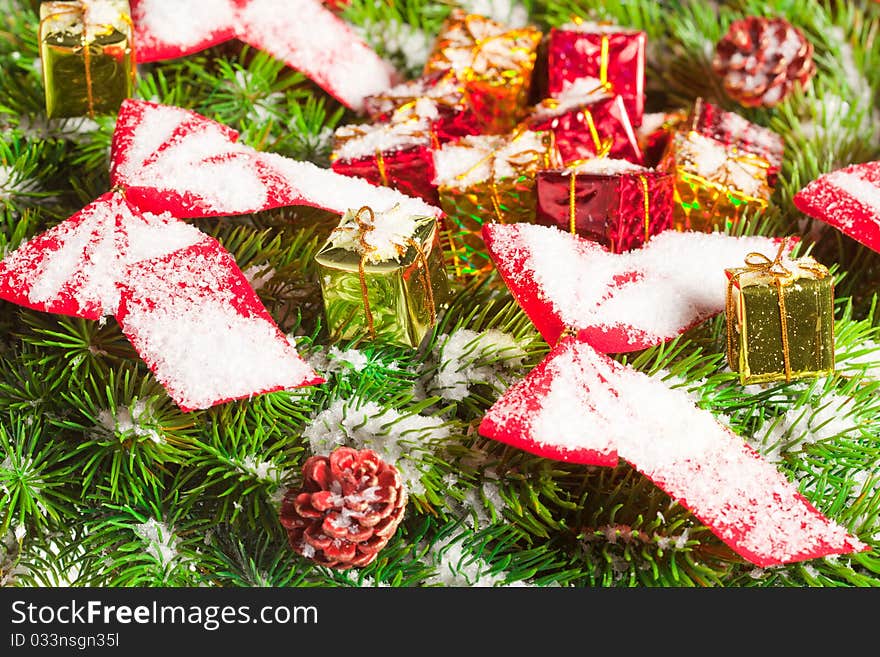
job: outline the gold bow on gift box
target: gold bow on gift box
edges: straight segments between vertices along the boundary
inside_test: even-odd
[[[47,114],[50,118],[88,116],[92,118],[98,114],[115,114],[124,99],[130,97],[136,82],[136,63],[133,39],[133,29],[128,0],[73,0],[41,2],[39,36],[45,88]]]

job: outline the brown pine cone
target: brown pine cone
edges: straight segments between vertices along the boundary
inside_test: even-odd
[[[727,33],[717,44],[713,64],[714,72],[721,77],[725,93],[745,107],[772,107],[784,100],[791,92],[796,83],[806,87],[816,71],[813,55],[813,47],[801,31],[782,18],[770,18],[752,16],[733,22]]]
[[[340,570],[365,566],[373,562],[395,532],[404,515],[408,495],[396,468],[380,459],[374,451],[339,447],[328,456],[311,456],[303,466],[303,483],[301,489],[289,489],[285,495],[280,512],[280,521],[287,531],[289,542],[294,551],[322,565]]]

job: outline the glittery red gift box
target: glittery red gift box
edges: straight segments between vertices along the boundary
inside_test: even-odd
[[[616,173],[578,173],[576,169],[545,170],[537,174],[537,208],[536,223],[556,227],[602,244],[615,253],[625,252],[643,245],[652,236],[672,227],[673,205],[673,175],[636,167],[636,170]]]
[[[780,135],[769,129],[749,121],[737,113],[726,111],[698,97],[688,119],[688,127],[701,135],[712,138],[728,146],[760,156],[768,162],[770,166],[767,171],[768,185],[774,186],[781,168],[784,155],[784,140]]]
[[[434,174],[433,149],[425,145],[418,145],[351,159],[335,158],[331,164],[332,170],[343,175],[360,177],[375,185],[390,187],[410,196],[421,198],[435,206],[439,203],[437,189],[433,182]]]
[[[378,123],[388,122],[397,110],[425,99],[432,101],[437,109],[437,117],[432,124],[431,129],[435,147],[465,136],[481,134],[482,126],[479,118],[469,106],[462,85],[442,74],[432,74],[401,83],[382,93],[366,97],[364,103],[364,111],[371,120]]]
[[[642,31],[628,29],[620,27],[581,23],[551,29],[548,36],[548,91],[551,97],[557,96],[570,84],[582,78],[594,78],[606,84],[610,92],[623,97],[631,123],[635,126],[640,125],[644,111],[645,91],[644,87],[646,34]]]
[[[600,156],[626,160],[638,164],[642,164],[643,156],[621,96],[609,97],[587,105],[569,110],[557,116],[545,118],[546,114],[534,113],[529,123],[530,129],[537,131],[552,131],[563,165]],[[552,103],[553,99],[546,99],[542,104]]]

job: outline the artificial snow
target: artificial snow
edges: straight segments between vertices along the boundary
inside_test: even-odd
[[[439,367],[429,386],[431,392],[445,399],[459,401],[467,397],[471,384],[478,383],[499,386],[503,385],[502,372],[522,365],[526,354],[518,342],[513,336],[495,329],[478,332],[466,329],[458,329],[452,333],[439,336],[436,349]]]
[[[448,428],[441,422],[434,418],[418,415],[407,415],[373,402],[358,404],[354,401],[339,399],[317,415],[303,432],[303,437],[308,440],[312,454],[327,454],[340,446],[348,446],[358,449],[373,449],[383,460],[397,467],[408,491],[414,494],[419,494],[425,491],[421,478],[423,474],[416,459],[417,451],[425,448],[422,444],[430,440],[441,439],[448,435]]]
[[[417,146],[430,147],[432,143],[431,130],[432,122],[438,118],[437,104],[429,99],[418,99],[413,106],[398,109],[387,123],[351,124],[339,127],[335,133],[336,145],[332,156],[345,161],[361,158]]]
[[[464,0],[458,4],[470,14],[486,17],[509,27],[518,28],[525,27],[529,21],[528,11],[522,3],[509,0]]]
[[[397,259],[407,251],[422,217],[410,215],[404,207],[396,206],[386,211],[360,212],[360,208],[347,210],[339,224],[331,233],[327,241],[335,247],[341,248],[363,255],[367,263],[379,263]]]
[[[108,430],[125,437],[129,436],[144,437],[158,444],[165,442],[164,436],[153,427],[149,425],[152,419],[152,415],[146,402],[139,400],[130,406],[116,408],[115,410],[103,409],[99,411],[97,419],[100,426]]]
[[[494,175],[495,180],[511,177],[518,175],[522,165],[535,161],[537,155],[548,153],[544,132],[524,130],[512,135],[470,135],[446,144],[434,151],[435,184],[455,188],[464,189],[491,179]]]
[[[196,5],[175,0],[137,0],[132,3],[132,14],[136,27],[136,38],[139,44],[139,60],[145,62],[171,58],[207,47],[212,44],[236,38],[271,55],[302,72],[350,108],[360,110],[365,97],[391,86],[394,69],[360,39],[352,28],[329,10],[318,0],[210,0],[210,5]]]
[[[864,546],[844,529],[812,509],[777,469],[743,444],[743,440],[719,424],[710,412],[695,407],[687,395],[669,388],[660,381],[604,357],[587,344],[569,341],[552,353],[547,366],[552,375],[545,386],[533,386],[528,378],[516,386],[490,410],[487,416],[499,428],[516,418],[525,427],[521,436],[539,446],[565,450],[612,450],[689,509],[735,549],[760,564],[787,562],[833,551],[858,550]],[[562,421],[572,426],[576,417],[580,435],[561,434],[557,428]],[[572,405],[572,394],[579,403]]]
[[[552,98],[541,101],[533,111],[532,118],[536,120],[542,120],[562,115],[571,111],[582,108],[610,96],[597,78],[587,76],[566,82],[563,90]]]
[[[761,451],[767,460],[776,463],[782,463],[786,453],[810,444],[842,436],[857,434],[862,420],[861,415],[853,397],[840,395],[835,393],[827,393],[805,405],[789,409],[777,418],[768,417],[767,422],[771,424],[762,441],[769,448]]]
[[[603,328],[624,331],[634,340],[663,341],[674,337],[697,322],[725,309],[727,281],[724,269],[743,266],[746,256],[752,252],[761,252],[772,260],[778,248],[769,237],[734,237],[719,233],[665,231],[655,236],[644,247],[620,254],[614,254],[589,241],[551,227],[521,224],[514,226],[493,226],[492,258],[501,266],[512,257],[526,257],[522,267],[504,273],[514,287],[521,289],[536,285],[538,297],[549,304],[565,325],[575,328]]]
[[[146,552],[153,557],[164,567],[172,563],[178,556],[178,537],[162,522],[150,518],[147,522],[133,525],[132,529],[136,536],[147,544]]]
[[[254,477],[261,482],[276,483],[280,481],[282,473],[275,464],[270,461],[261,461],[252,455],[247,455],[242,459],[235,462],[237,469],[246,474]]]
[[[127,0],[82,0],[74,5],[68,2],[44,2],[40,8],[42,30],[47,34],[57,33],[61,32],[73,36],[81,36],[85,31],[85,39],[90,42],[101,36],[105,36],[113,30],[126,34],[130,31],[129,13],[129,4]],[[81,8],[75,9],[78,4]]]
[[[570,173],[581,174],[591,174],[608,176],[626,174],[636,174],[649,172],[651,169],[635,164],[627,160],[601,157],[597,157],[584,160],[560,170],[563,175],[569,175]]]

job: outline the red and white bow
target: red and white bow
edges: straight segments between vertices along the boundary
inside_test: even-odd
[[[111,180],[113,189],[67,220],[26,242],[0,262],[0,298],[31,308],[94,320],[113,315],[135,348],[182,410],[189,411],[265,392],[316,384],[324,381],[303,360],[269,314],[232,256],[214,239],[179,218],[237,215],[290,205],[307,205],[340,213],[366,204],[383,211],[400,204],[415,213],[439,216],[440,210],[392,190],[240,144],[235,131],[188,110],[129,99],[120,108],[111,153]]]
[[[399,78],[393,67],[365,43],[350,26],[317,0],[130,0],[138,62],[144,63],[181,57],[233,39],[237,39],[269,54],[300,71],[349,108],[361,111],[364,98],[390,88]]]
[[[809,183],[792,198],[795,206],[810,217],[824,222],[873,250],[880,252],[880,160],[847,166],[822,175]]]
[[[495,403],[481,421],[480,434],[548,458],[598,466],[614,466],[622,458],[693,513],[735,552],[756,565],[767,566],[862,550],[868,547],[814,508],[780,472],[706,410],[698,408],[686,393],[611,359],[604,353],[633,351],[662,343],[724,310],[726,298],[725,268],[740,266],[750,251],[776,253],[779,240],[759,237],[733,237],[720,234],[665,232],[640,249],[615,255],[596,244],[554,228],[521,224],[510,225],[488,224],[483,235],[495,263],[513,293],[549,343],[556,345],[546,359]]]

